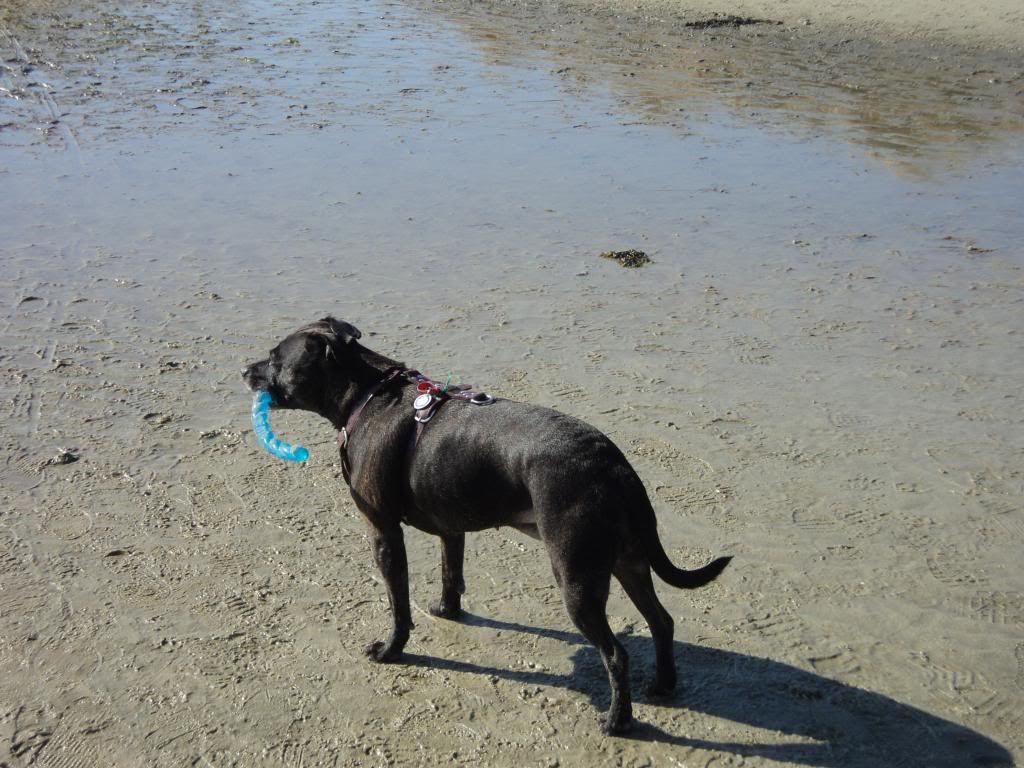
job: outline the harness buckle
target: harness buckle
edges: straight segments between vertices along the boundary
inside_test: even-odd
[[[415,421],[421,424],[427,423],[437,411],[440,405],[448,399],[436,395],[430,392],[425,392],[415,399],[413,404]]]

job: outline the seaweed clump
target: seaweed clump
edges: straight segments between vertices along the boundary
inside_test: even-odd
[[[705,30],[726,27],[738,28],[742,26],[763,24],[774,25],[783,25],[782,21],[755,18],[753,17],[743,17],[730,14],[724,14],[716,13],[710,18],[690,22],[686,22],[682,25],[688,28]]]
[[[620,251],[609,251],[599,254],[603,258],[610,259],[619,263],[621,267],[630,268],[638,268],[647,265],[652,261],[645,252],[635,249],[629,249]]]

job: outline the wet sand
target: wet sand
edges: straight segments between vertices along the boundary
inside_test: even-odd
[[[533,6],[367,2],[357,6],[151,3],[139,8],[82,0],[9,4],[0,9],[3,96],[0,333],[0,763],[11,765],[611,765],[1012,766],[1024,753],[1023,409],[1024,241],[1019,61],[1002,49],[936,55],[929,43],[836,40],[800,26],[704,30]],[[675,621],[680,690],[667,702],[642,694],[654,658],[646,625],[616,586],[609,619],[631,655],[637,729],[630,739],[602,738],[593,715],[608,702],[600,660],[570,625],[539,545],[505,528],[468,537],[464,624],[433,619],[424,610],[439,588],[439,547],[428,535],[407,531],[415,624],[406,665],[371,666],[359,650],[387,627],[387,604],[360,519],[343,485],[330,426],[304,414],[277,414],[276,431],[311,448],[308,467],[281,464],[255,446],[238,370],[296,326],[331,312],[358,325],[367,344],[436,376],[471,382],[494,394],[547,404],[599,425],[623,448],[649,488],[670,556],[690,567],[725,552],[736,559],[716,584],[689,594],[657,586]],[[653,264],[628,271],[598,254],[633,247],[651,254]]]
[[[1020,53],[1024,47],[1024,12],[1019,3],[1009,0],[965,4],[947,0],[910,0],[898,3],[869,0],[733,0],[727,4],[710,0],[563,0],[573,5],[631,15],[642,15],[657,23],[671,23],[677,19],[697,27],[710,28],[755,22],[775,23],[826,37],[839,34],[847,38],[873,37],[897,45],[907,41],[925,41],[940,51],[943,45],[981,49],[997,48]]]

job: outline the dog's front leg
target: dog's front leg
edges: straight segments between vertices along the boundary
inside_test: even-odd
[[[465,591],[465,586],[463,578],[463,569],[465,538],[465,534],[441,535],[442,547],[442,592],[439,600],[432,602],[429,606],[429,610],[432,615],[448,619],[457,619],[461,614],[461,596]]]
[[[388,662],[396,660],[401,654],[413,625],[411,619],[409,592],[407,559],[403,535],[400,524],[396,522],[393,526],[381,528],[371,525],[371,537],[375,560],[384,578],[392,614],[393,624],[392,630],[387,640],[373,642],[364,647],[365,654],[376,662]]]

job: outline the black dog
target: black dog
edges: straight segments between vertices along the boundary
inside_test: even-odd
[[[244,368],[243,377],[250,389],[269,391],[277,407],[309,410],[329,419],[339,432],[343,470],[356,505],[369,521],[375,558],[385,580],[394,623],[389,638],[366,645],[365,652],[374,661],[389,662],[399,658],[411,630],[407,564],[401,522],[442,538],[442,595],[429,609],[436,616],[454,619],[461,615],[464,533],[506,525],[543,541],[572,622],[599,651],[609,677],[612,701],[600,724],[607,734],[625,731],[632,721],[627,654],[609,627],[605,611],[611,576],[615,575],[650,626],[656,650],[656,673],[651,691],[662,695],[674,689],[673,620],[656,597],[650,571],[677,588],[697,588],[715,579],[731,559],[724,556],[693,572],[674,567],[657,535],[655,514],[640,480],[619,449],[601,432],[578,420],[546,408],[478,395],[451,398],[430,381],[357,343],[361,333],[350,324],[328,317],[292,333],[272,350],[268,358]],[[429,423],[418,422],[428,413]]]

